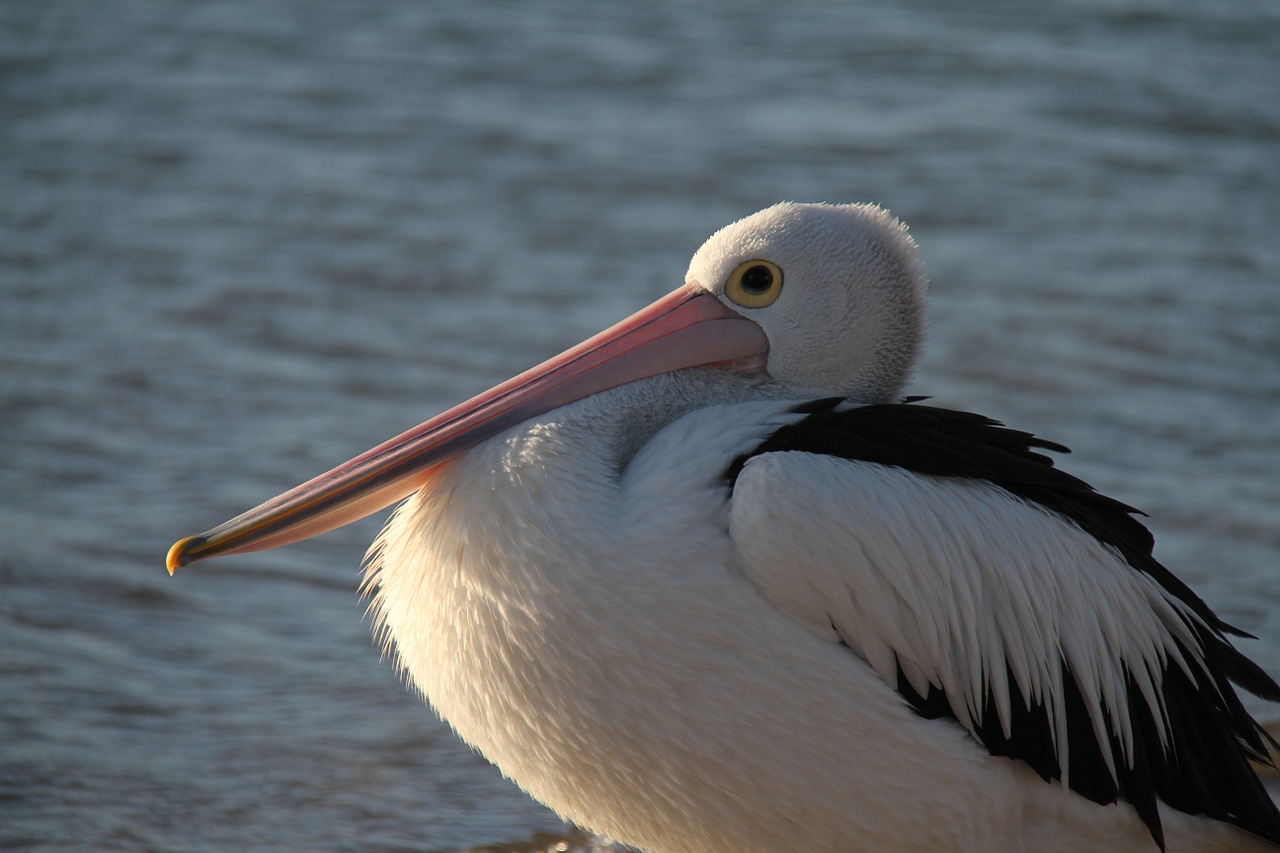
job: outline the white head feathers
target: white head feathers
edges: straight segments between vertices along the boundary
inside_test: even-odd
[[[737,312],[759,323],[769,338],[768,372],[775,379],[808,392],[846,396],[865,403],[897,401],[911,373],[923,340],[926,281],[916,247],[905,225],[878,206],[780,203],[726,226],[709,238],[693,257],[685,280],[712,292]],[[782,272],[783,282],[775,301],[763,307],[746,307],[724,291],[731,277],[745,262],[767,260]]]

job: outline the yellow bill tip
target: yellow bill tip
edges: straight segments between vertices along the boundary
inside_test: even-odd
[[[175,542],[168,552],[166,560],[166,566],[170,575],[174,574],[177,568],[189,565],[194,560],[188,552],[203,541],[203,536],[189,536]]]

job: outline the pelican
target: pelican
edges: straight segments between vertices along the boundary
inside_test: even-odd
[[[1243,706],[1237,689],[1280,701],[1280,685],[1230,644],[1236,631],[1152,556],[1153,538],[1129,508],[1057,468],[1044,452],[1066,449],[973,413],[945,410],[902,395],[922,345],[926,280],[907,227],[878,206],[781,203],[724,227],[697,250],[681,287],[601,334],[213,530],[175,543],[167,566],[298,542],[403,500],[367,555],[364,584],[378,634],[407,677],[458,734],[534,797],[581,826],[654,853],[749,853],[753,851],[1278,851],[1280,814],[1249,762],[1267,763],[1272,740]]]

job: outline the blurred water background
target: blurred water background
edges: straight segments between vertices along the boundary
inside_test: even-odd
[[[0,4],[0,753],[0,849],[419,851],[513,843],[566,829],[460,744],[378,658],[356,592],[358,564],[379,518],[294,547],[164,574],[163,555],[174,538],[205,529],[593,333],[679,284],[690,254],[715,228],[778,200],[879,201],[910,222],[933,279],[930,347],[913,389],[1073,446],[1065,467],[1150,514],[1162,557],[1228,619],[1261,638],[1244,646],[1271,674],[1280,673],[1280,6],[1270,0],[1068,0],[1054,4],[696,0],[425,3],[73,1]]]

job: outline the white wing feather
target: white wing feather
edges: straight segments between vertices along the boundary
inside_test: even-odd
[[[955,718],[976,736],[988,690],[1005,736],[1009,737],[1014,702],[1044,703],[1065,783],[1069,772],[1062,662],[1066,662],[1083,698],[1099,743],[1107,744],[1107,722],[1121,743],[1122,756],[1132,766],[1134,742],[1126,683],[1131,676],[1164,742],[1169,742],[1159,680],[1169,661],[1193,674],[1177,646],[1201,652],[1186,621],[1199,619],[1151,578],[1126,565],[1119,554],[1058,515],[985,482],[919,475],[888,466],[801,452],[775,452],[750,458],[735,484],[730,515],[730,532],[743,570],[769,600],[827,640],[844,642],[896,689],[899,671],[922,697],[932,685],[945,693]],[[1115,778],[1110,748],[1101,751]]]

